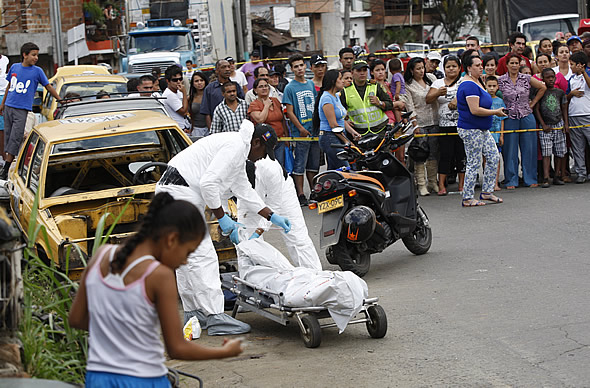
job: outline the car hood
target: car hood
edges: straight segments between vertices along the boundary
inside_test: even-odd
[[[171,52],[167,51],[165,52],[156,52],[137,54],[133,54],[129,59],[129,64],[133,65],[133,64],[149,62],[158,61],[158,62],[163,61],[173,61],[180,64],[180,52]]]

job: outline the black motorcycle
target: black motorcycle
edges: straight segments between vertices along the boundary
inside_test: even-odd
[[[365,137],[359,141],[357,145],[331,145],[343,150],[337,154],[339,159],[349,161],[353,167],[327,171],[316,175],[310,199],[313,201],[309,208],[317,208],[322,217],[322,226],[320,234],[320,248],[327,248],[326,256],[329,263],[339,265],[341,269],[351,271],[361,277],[369,271],[371,254],[378,253],[400,239],[409,251],[417,255],[425,254],[431,248],[432,234],[427,215],[417,202],[418,198],[413,175],[393,154],[396,149],[413,139],[413,134],[404,134],[413,126],[409,123],[400,122],[392,128],[388,127],[384,136],[374,135]],[[402,135],[396,138],[395,134],[401,130]]]

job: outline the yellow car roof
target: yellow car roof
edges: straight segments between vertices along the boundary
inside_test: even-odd
[[[160,113],[151,111],[138,110],[136,111],[113,112],[69,118],[58,120],[50,121],[37,125],[34,129],[45,139],[51,143],[56,143],[84,138],[112,135],[116,133],[127,133],[140,130],[176,127],[180,130],[178,126],[174,120]]]
[[[95,81],[102,82],[127,83],[127,79],[124,77],[119,75],[105,74],[76,74],[72,75],[68,75],[60,77],[63,81],[64,84],[83,82],[91,82]]]
[[[92,72],[96,74],[103,74],[108,75],[110,74],[107,68],[103,66],[95,65],[74,65],[72,66],[63,66],[58,68],[56,74],[49,80],[50,82],[54,79],[58,77],[78,74],[82,74],[84,72]]]

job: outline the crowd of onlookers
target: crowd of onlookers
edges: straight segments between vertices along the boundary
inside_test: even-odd
[[[347,162],[339,160],[330,144],[353,142],[369,134],[382,134],[386,126],[401,120],[401,111],[411,111],[415,134],[427,135],[413,139],[425,152],[407,160],[413,169],[420,195],[447,195],[448,180],[456,180],[459,191],[463,192],[463,206],[480,206],[486,201],[502,202],[493,192],[501,189],[499,160],[503,161],[503,186],[509,190],[521,185],[529,187],[560,185],[573,180],[580,184],[587,180],[586,147],[590,139],[590,69],[590,37],[571,36],[566,41],[541,39],[535,56],[526,44],[526,36],[516,32],[509,37],[509,52],[501,57],[490,47],[481,47],[476,37],[467,37],[465,49],[455,55],[430,51],[426,58],[415,57],[404,63],[394,55],[357,57],[351,47],[339,50],[339,69],[329,69],[326,57],[315,54],[308,61],[298,54],[291,56],[285,64],[262,60],[256,50],[251,54],[251,61],[236,69],[235,59],[230,57],[217,61],[211,78],[201,71],[184,72],[177,65],[166,69],[162,79],[159,68],[137,80],[137,96],[149,95],[158,90],[166,98],[163,102],[170,114],[187,133],[197,137],[227,131],[238,131],[244,118],[270,125],[279,137],[311,138],[304,141],[280,141],[275,152],[278,160],[293,176],[301,204],[307,204],[304,192],[304,175],[310,184],[323,162],[331,169],[347,166]],[[481,200],[473,199],[473,188],[477,183],[477,170],[485,163]],[[396,150],[396,157],[406,163],[405,150]],[[292,72],[292,79],[286,78],[287,64]],[[313,75],[311,79],[305,78],[308,67]],[[185,76],[189,80],[187,88],[183,82]],[[440,133],[449,134],[442,136],[427,136]]]

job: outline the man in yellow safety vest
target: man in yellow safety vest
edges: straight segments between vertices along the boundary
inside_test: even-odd
[[[389,120],[384,111],[393,110],[393,103],[386,91],[373,81],[367,80],[369,66],[365,60],[358,60],[354,62],[352,71],[353,79],[353,83],[348,87],[344,89],[340,96],[343,106],[347,109],[349,118],[352,122],[354,129],[362,135],[377,134],[382,132]]]

